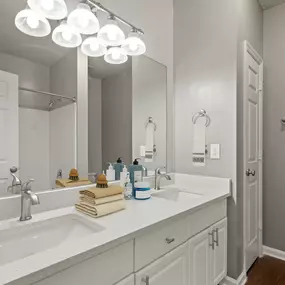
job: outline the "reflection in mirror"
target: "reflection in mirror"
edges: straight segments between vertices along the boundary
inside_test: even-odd
[[[116,165],[117,158],[122,158],[123,163],[129,168],[135,158],[139,158],[140,164],[145,166],[148,171],[148,175],[153,175],[156,167],[161,167],[166,166],[166,102],[167,94],[166,67],[159,63],[145,56],[131,58],[124,64],[117,66],[112,66],[108,65],[99,59],[89,58],[89,65],[89,166],[89,173],[97,173],[107,169],[109,163]],[[118,180],[119,175],[116,175]]]
[[[10,173],[10,168],[16,165],[17,171],[13,174],[20,179],[22,184],[33,178],[32,188],[35,191],[49,190],[56,187],[55,182],[61,171],[66,178],[71,168],[76,167],[76,105],[77,91],[76,80],[72,79],[76,76],[76,62],[77,50],[66,49],[53,44],[51,37],[38,38],[29,36],[19,31],[14,24],[16,14],[23,9],[25,5],[22,1],[1,1],[0,7],[1,11],[6,11],[1,14],[0,25],[5,28],[0,29],[0,60],[1,82],[0,86],[1,96],[1,109],[5,105],[6,111],[4,119],[7,127],[8,144],[1,144],[1,150],[0,157],[6,159],[5,168],[0,170],[1,179],[4,178],[5,183],[0,183],[0,197],[19,193],[22,187],[12,187],[12,177]],[[51,24],[53,29],[58,23],[52,20]]]

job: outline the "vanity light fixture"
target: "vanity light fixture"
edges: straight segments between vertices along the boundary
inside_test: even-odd
[[[107,48],[99,42],[98,38],[94,36],[90,37],[88,37],[88,38],[84,40],[81,46],[81,51],[86,55],[92,57],[100,57],[106,54],[107,52]]]
[[[128,57],[125,51],[120,47],[110,47],[104,57],[104,59],[107,63],[114,64],[121,64],[125,63],[128,59]]]
[[[64,19],[67,15],[67,13],[68,13],[66,4],[64,0],[28,0],[28,4],[31,9],[40,14],[44,16],[45,18],[53,20],[60,20]]]
[[[60,25],[56,28],[55,29],[52,34],[52,40],[57,44],[63,47],[70,48],[74,48],[80,46],[81,42],[82,44],[82,39],[80,33],[79,33],[71,28],[67,23],[65,19],[64,21],[62,21]]]
[[[100,27],[99,21],[88,5],[83,3],[80,3],[75,10],[72,11],[68,17],[67,23],[75,30],[80,33],[82,34],[91,35],[96,33],[99,31]]]
[[[50,34],[51,30],[51,27],[47,19],[43,16],[28,8],[25,9],[21,11],[16,15],[15,22],[16,27],[22,32],[28,35],[36,37],[44,37]]]
[[[98,34],[98,38],[101,43],[106,46],[118,46],[122,45],[125,40],[125,35],[124,33],[118,25],[114,16],[110,15],[108,18],[108,23],[99,30]]]
[[[128,55],[133,56],[138,56],[143,54],[146,52],[146,48],[145,44],[141,38],[140,34],[136,30],[132,29],[132,30],[128,36],[128,37],[122,45],[122,47],[126,52]]]
[[[19,12],[15,19],[15,25],[22,32],[31,36],[40,37],[47,36],[51,31],[51,26],[48,20],[62,20],[59,26],[55,28],[52,34],[52,40],[57,44],[63,47],[70,48],[74,48],[79,47],[82,43],[81,50],[85,55],[92,57],[97,57],[104,56],[105,61],[111,64],[122,64],[128,60],[128,55],[133,56],[142,55],[146,50],[146,46],[142,39],[144,32],[108,9],[95,0],[82,0],[72,12],[68,16],[68,11],[65,0],[27,0],[27,8]],[[97,10],[108,15],[108,21],[106,25],[101,28],[97,15]],[[118,24],[119,23],[131,28],[131,31],[127,39],[123,31]],[[82,42],[81,34],[90,36]]]

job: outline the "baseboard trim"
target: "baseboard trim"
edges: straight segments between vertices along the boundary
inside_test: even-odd
[[[265,255],[273,257],[281,260],[285,260],[285,252],[277,249],[272,248],[265,246],[263,246],[263,255]]]
[[[247,277],[246,272],[242,272],[242,273],[237,280],[233,279],[234,278],[227,277],[219,284],[221,285],[245,285],[247,281]]]

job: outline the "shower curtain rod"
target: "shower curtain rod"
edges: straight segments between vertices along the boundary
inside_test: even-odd
[[[39,94],[45,95],[52,96],[64,99],[70,100],[74,102],[76,102],[76,98],[72,98],[65,96],[53,93],[42,91],[35,90],[27,88],[21,87],[19,87],[20,92],[21,91],[25,91]]]

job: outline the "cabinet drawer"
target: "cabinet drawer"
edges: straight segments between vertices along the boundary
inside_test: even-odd
[[[200,209],[199,211],[195,212],[187,217],[188,229],[188,237],[191,237],[202,231],[207,228],[226,217],[226,200],[224,200],[213,204],[205,208]]]
[[[156,228],[144,235],[135,239],[135,271],[137,271],[161,256],[170,251],[187,240],[187,222],[186,218],[180,218],[175,221],[161,224],[156,227]]]
[[[87,260],[81,263],[71,267],[50,277],[36,283],[33,285],[53,285],[58,284],[79,285],[77,284],[84,285],[96,284],[101,285],[112,285],[116,283],[132,273],[133,271],[133,241],[121,245],[115,248],[101,254],[93,258]]]

